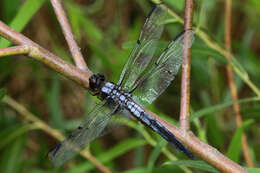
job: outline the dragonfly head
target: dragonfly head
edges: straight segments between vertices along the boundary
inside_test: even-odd
[[[105,79],[104,75],[100,74],[96,74],[92,75],[89,79],[89,85],[91,89],[95,92],[99,92],[104,85],[105,83]]]

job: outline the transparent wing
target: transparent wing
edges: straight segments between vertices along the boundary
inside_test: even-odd
[[[133,95],[135,95],[135,99],[142,104],[145,105],[151,104],[160,94],[164,92],[174,78],[178,71],[182,63],[182,57],[183,47],[184,35],[186,35],[189,42],[188,47],[190,48],[194,40],[194,31],[190,30],[181,33],[172,41],[171,41],[167,47],[148,71],[144,72],[140,80],[136,81],[134,88],[136,88]]]
[[[130,113],[124,109],[120,109],[122,110],[117,110],[117,112],[112,116],[108,122],[106,127],[105,128],[102,132],[100,136],[102,136],[119,129],[121,126],[127,124],[131,118],[132,118]]]
[[[81,150],[88,145],[91,141],[100,136],[101,132],[103,131],[110,119],[114,112],[116,111],[117,107],[116,105],[112,105],[105,101],[100,104],[96,105],[89,115],[76,130],[61,143],[59,144],[48,153],[48,155],[52,162],[55,166],[60,166],[73,157]]]
[[[123,69],[119,79],[118,84],[122,86],[124,90],[130,90],[134,83],[138,77],[144,70],[151,60],[155,52],[159,38],[160,38],[164,27],[163,23],[166,17],[167,12],[168,11],[161,6],[162,5],[158,5],[153,9],[152,9],[147,18],[144,24],[138,40],[128,59],[128,60]]]

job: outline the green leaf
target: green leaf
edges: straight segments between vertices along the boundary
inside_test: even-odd
[[[106,152],[101,154],[102,155],[97,156],[97,158],[100,162],[105,163],[106,163],[123,154],[127,152],[132,149],[142,145],[146,144],[146,141],[139,139],[135,139],[135,138],[133,139],[128,139],[122,142]],[[78,172],[76,173],[84,172],[88,171],[94,168],[94,165],[91,163],[83,163],[85,164],[81,164],[73,168],[66,172],[67,173],[71,173]]]
[[[19,11],[16,15],[12,21],[9,25],[10,27],[18,32],[21,32],[31,19],[38,10],[43,4],[46,1],[44,0],[27,0],[22,6]],[[4,48],[9,46],[11,44],[8,40],[2,39],[0,39],[0,48]]]
[[[249,126],[250,125],[254,122],[254,120],[250,120],[252,119],[246,121],[238,128],[237,129],[234,135],[233,136],[230,144],[226,155],[228,157],[235,162],[238,162],[239,160],[239,158],[241,150],[242,135],[245,127]]]
[[[218,173],[220,172],[205,162],[203,161],[186,160],[180,160],[178,161],[173,161],[165,162],[164,165],[174,165],[178,166],[181,165],[193,168],[196,168],[201,170],[210,172],[214,173]]]
[[[3,88],[1,89],[0,90],[0,101],[3,99],[7,92],[8,91],[4,88]]]
[[[156,159],[158,158],[163,147],[164,148],[168,142],[166,140],[162,140],[158,143],[157,144],[150,157],[148,162],[147,171],[148,173],[151,172],[152,172]]]
[[[198,111],[191,115],[190,121],[192,121],[196,118],[199,118],[208,114],[210,114],[227,107],[232,105],[236,103],[245,103],[249,102],[260,101],[260,98],[258,97],[252,97],[250,98],[241,99],[234,101],[229,101],[225,103],[221,104],[220,104],[213,106],[203,109],[202,109],[199,111]]]

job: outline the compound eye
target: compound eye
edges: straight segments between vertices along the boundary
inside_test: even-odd
[[[92,90],[97,91],[98,87],[97,89],[97,76],[96,75],[92,75],[89,79],[89,85]]]
[[[90,88],[94,91],[98,91],[103,87],[105,83],[105,79],[104,75],[96,74],[95,74],[91,76],[89,80],[89,84]]]

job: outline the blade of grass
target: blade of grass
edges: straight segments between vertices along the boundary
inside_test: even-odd
[[[251,102],[260,101],[260,97],[253,97],[249,98],[241,99],[234,101],[229,101],[225,103],[221,104],[220,104],[213,106],[203,109],[202,109],[199,111],[198,111],[191,115],[190,121],[192,121],[197,118],[201,118],[203,116],[210,114],[214,112],[222,109],[232,105],[232,104],[237,103],[244,103]]]
[[[105,153],[103,153],[96,158],[102,162],[102,163],[106,163],[123,154],[127,152],[132,149],[142,145],[146,144],[146,142],[145,140],[137,139],[127,139],[114,147]],[[74,167],[65,173],[72,173],[77,172],[77,173],[89,171],[95,168],[93,164],[89,163],[85,163]]]
[[[163,140],[158,143],[157,144],[150,157],[148,162],[147,171],[149,173],[153,171],[151,170],[153,170],[156,159],[158,158],[162,150],[166,145],[167,144],[166,140]]]
[[[51,171],[42,170],[38,168],[32,168],[34,169],[29,169],[31,170],[27,173],[55,173],[57,172]]]
[[[64,4],[66,8],[68,11],[68,15],[71,17],[76,15],[77,18],[78,16],[78,25],[80,25],[87,36],[87,38],[91,40],[91,42],[98,43],[103,39],[103,34],[97,26],[90,20],[89,20],[87,16],[83,14],[82,9],[77,6],[75,6],[75,4],[68,1],[67,0]]]
[[[4,22],[8,22],[12,20],[15,15],[15,14],[19,8],[21,2],[19,1],[21,0],[11,0],[13,1],[7,0],[2,0],[1,2],[1,6],[5,8],[0,9],[2,10],[1,13],[1,17]]]
[[[46,1],[44,0],[27,0],[22,6],[19,11],[16,15],[12,21],[9,25],[12,28],[18,32],[21,32],[31,19],[34,15],[39,9],[43,4]],[[0,39],[0,48],[4,48],[9,46],[11,43],[5,39]]]
[[[54,74],[54,78],[53,79],[51,88],[50,93],[48,99],[48,101],[50,109],[51,121],[55,127],[60,128],[58,129],[63,129],[64,127],[64,120],[62,114],[63,116],[62,110],[60,104],[60,85],[59,76],[58,74]]]
[[[0,91],[0,102],[2,100],[7,92],[8,91],[4,88],[1,88]]]
[[[195,168],[205,171],[215,173],[220,173],[220,172],[205,162],[203,161],[186,160],[185,160],[182,160],[178,161],[172,161],[166,162],[162,165],[183,165],[188,167]]]
[[[135,168],[143,166],[145,161],[145,154],[144,150],[145,152],[145,147],[139,146],[141,147],[138,147],[135,149],[133,163],[134,161],[133,166],[134,168],[135,166]],[[142,137],[140,133],[136,132],[136,133],[135,137],[138,139],[141,139]]]
[[[2,153],[2,158],[0,163],[0,172],[7,173],[20,172],[19,169],[21,165],[22,157],[22,152],[24,148],[25,139],[27,139],[24,137],[20,137],[16,139],[15,142],[14,142],[6,148],[3,154]]]
[[[145,168],[141,168],[143,167],[139,168],[135,168],[124,172],[125,173],[146,173],[147,169]]]
[[[251,173],[259,173],[260,172],[260,168],[245,168]]]
[[[23,124],[21,125],[16,125],[14,126],[1,131],[0,136],[0,149],[4,147],[8,144],[16,139],[20,136],[28,131],[38,128],[35,124]]]
[[[245,128],[250,125],[255,121],[251,119],[250,119],[246,121],[238,128],[237,129],[234,135],[233,136],[226,155],[228,157],[235,162],[238,162],[239,160],[240,155],[241,151],[241,147],[242,135]]]

